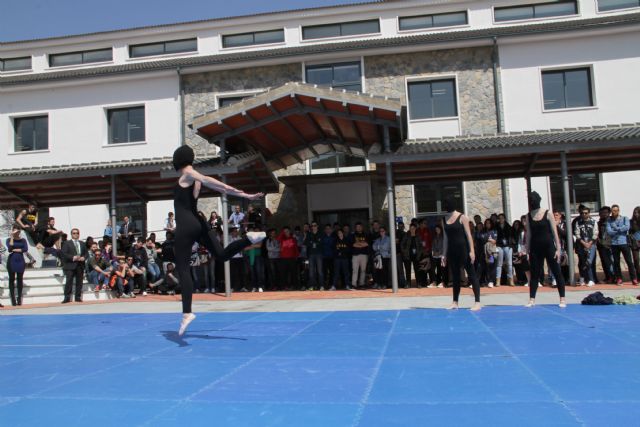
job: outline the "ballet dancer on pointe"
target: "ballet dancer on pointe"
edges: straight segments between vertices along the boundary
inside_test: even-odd
[[[182,302],[183,314],[179,331],[180,337],[184,334],[188,326],[196,317],[192,312],[192,302],[193,284],[190,272],[189,262],[193,243],[201,240],[215,259],[224,262],[248,246],[262,241],[266,236],[264,232],[248,232],[245,238],[234,242],[224,248],[204,219],[198,215],[197,206],[197,201],[202,185],[221,193],[253,200],[263,197],[263,193],[249,194],[210,177],[201,174],[193,168],[194,152],[189,146],[184,145],[175,150],[173,157],[173,167],[181,174],[174,190],[175,234],[175,249],[176,267],[182,291]]]
[[[536,292],[540,281],[544,279],[544,273],[543,264],[545,259],[550,270],[553,274],[557,282],[557,286],[560,299],[559,307],[566,308],[565,291],[565,282],[559,264],[561,257],[559,236],[558,235],[553,214],[547,210],[543,211],[540,207],[541,197],[538,193],[534,191],[529,196],[529,202],[531,210],[528,214],[525,224],[525,235],[527,252],[529,256],[531,274],[530,289],[530,299],[526,307],[533,307],[535,303]]]

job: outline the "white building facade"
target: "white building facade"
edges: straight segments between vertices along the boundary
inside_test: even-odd
[[[187,126],[199,115],[288,82],[304,82],[401,99],[407,110],[407,141],[448,136],[557,129],[640,123],[640,3],[620,0],[532,1],[419,1],[407,0],[301,10],[0,44],[0,169],[45,167],[170,156],[179,144],[191,144],[201,156],[217,150]],[[280,179],[280,193],[268,195],[264,204],[273,214],[273,225],[296,225],[313,219],[324,222],[384,219],[385,192],[367,159],[341,154],[326,155],[275,172]],[[525,178],[468,182],[425,182],[396,188],[397,215],[406,221],[415,216],[437,217],[445,194],[456,194],[468,215],[507,212],[512,221],[527,211]],[[640,182],[639,171],[572,176],[572,202],[598,206],[618,203],[626,216],[640,203],[635,183]],[[85,235],[100,236],[108,217],[107,205],[52,207],[49,211],[62,231],[79,226]],[[119,207],[119,213],[132,215],[146,231],[162,230],[171,200]],[[543,204],[561,210],[560,180],[554,176],[532,178],[532,188],[543,195]],[[218,199],[202,200],[202,211],[219,210]]]

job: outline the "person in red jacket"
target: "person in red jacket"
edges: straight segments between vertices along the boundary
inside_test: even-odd
[[[430,229],[427,224],[427,219],[422,219],[419,223],[418,234],[420,237],[422,243],[424,256],[430,260],[426,261],[423,259],[418,261],[422,262],[427,262],[428,265],[432,264],[431,254],[432,252],[432,234]],[[429,287],[434,288],[436,287],[436,284],[430,269],[429,267],[424,273],[423,277],[425,281],[424,285],[429,284]]]
[[[282,269],[282,280],[286,289],[299,289],[299,280],[297,259],[299,255],[298,247],[296,238],[292,235],[289,227],[286,225],[276,239],[280,242],[280,257]]]

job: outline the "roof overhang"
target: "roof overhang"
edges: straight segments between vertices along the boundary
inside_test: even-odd
[[[27,203],[35,203],[41,206],[53,207],[98,204],[109,204],[111,200],[111,176],[115,178],[117,203],[137,201],[169,200],[173,198],[173,190],[178,174],[173,170],[171,157],[162,157],[113,162],[100,162],[44,167],[7,169],[0,172],[0,208],[5,209],[22,207]],[[269,193],[278,192],[279,184],[276,178],[267,168],[263,158],[259,153],[254,152],[231,157],[224,163],[217,157],[198,158],[194,162],[194,167],[203,174],[211,176],[225,176],[230,185],[239,187],[248,192],[260,192]],[[211,197],[219,194],[203,187],[202,197]]]
[[[281,169],[330,152],[338,152],[365,158],[374,144],[383,144],[385,126],[389,131],[390,142],[397,144],[403,140],[404,129],[403,110],[400,100],[299,83],[288,83],[282,86],[196,118],[190,126],[203,138],[219,146],[224,143],[225,149],[232,153],[255,151],[262,153],[271,171]]]
[[[425,140],[408,141],[392,153],[386,154],[378,146],[370,153],[369,160],[377,164],[379,178],[384,179],[387,161],[392,165],[394,183],[400,185],[439,181],[466,181],[534,176],[552,176],[560,174],[561,152],[566,152],[569,174],[624,171],[640,169],[640,123],[625,125],[476,136],[478,135]]]

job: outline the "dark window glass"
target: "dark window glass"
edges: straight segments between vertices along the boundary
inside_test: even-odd
[[[361,78],[361,66],[360,62],[351,62],[347,63],[341,63],[313,66],[306,67],[306,83],[329,86],[336,88],[358,91],[362,91]]]
[[[58,54],[51,54],[49,57],[49,63],[51,67],[73,65],[108,61],[112,61],[112,48],[102,49],[89,51]]]
[[[37,117],[18,118],[14,119],[15,138],[14,143],[14,151],[19,152],[41,150],[46,150],[48,147],[48,116],[39,116]]]
[[[219,108],[222,108],[231,105],[249,97],[253,95],[246,95],[244,96],[239,96],[229,97],[219,98],[218,100]]]
[[[109,144],[113,144],[145,141],[145,112],[144,107],[134,107],[132,108],[125,108],[108,110]]]
[[[598,11],[609,11],[613,10],[640,7],[640,0],[598,0]]]
[[[593,101],[590,68],[579,68],[581,69],[550,71],[546,71],[542,73],[543,85],[544,107],[547,110],[593,106]]]
[[[459,211],[463,210],[462,193],[462,183],[448,183],[450,184],[435,183],[431,184],[422,184],[414,186],[414,192],[416,203],[416,210],[419,216],[442,213],[444,209],[443,206],[443,200],[448,196],[453,196]]]
[[[418,16],[406,17],[399,17],[399,24],[400,30],[410,30],[427,28],[453,26],[463,25],[467,24],[467,12],[457,12],[455,13],[450,13]]]
[[[457,107],[455,81],[451,79],[439,80],[412,82],[408,83],[408,91],[410,119],[414,120],[418,119],[422,119],[457,116]]]
[[[550,17],[572,15],[577,14],[577,1],[555,1],[553,2],[516,6],[494,8],[494,18],[496,22]]]
[[[303,39],[313,39],[364,34],[376,33],[380,32],[380,27],[379,20],[371,20],[320,25],[303,27]]]
[[[261,44],[284,42],[284,30],[275,30],[271,31],[266,31],[260,32],[229,35],[223,36],[223,47],[227,48],[230,47],[237,47]]]
[[[129,53],[131,58],[169,54],[187,52],[193,52],[197,51],[197,39],[190,39],[169,41],[136,45],[131,45],[129,48]]]
[[[32,68],[31,61],[31,57],[19,57],[21,58],[16,58],[0,59],[0,71],[11,71],[24,70],[28,70]]]
[[[597,213],[601,206],[600,193],[600,185],[599,174],[592,173],[586,174],[577,174],[569,176],[570,202],[572,205],[572,210],[571,214],[575,215],[577,206],[583,204],[591,209],[592,213]],[[563,187],[562,180],[560,176],[549,177],[553,210],[564,211]]]

